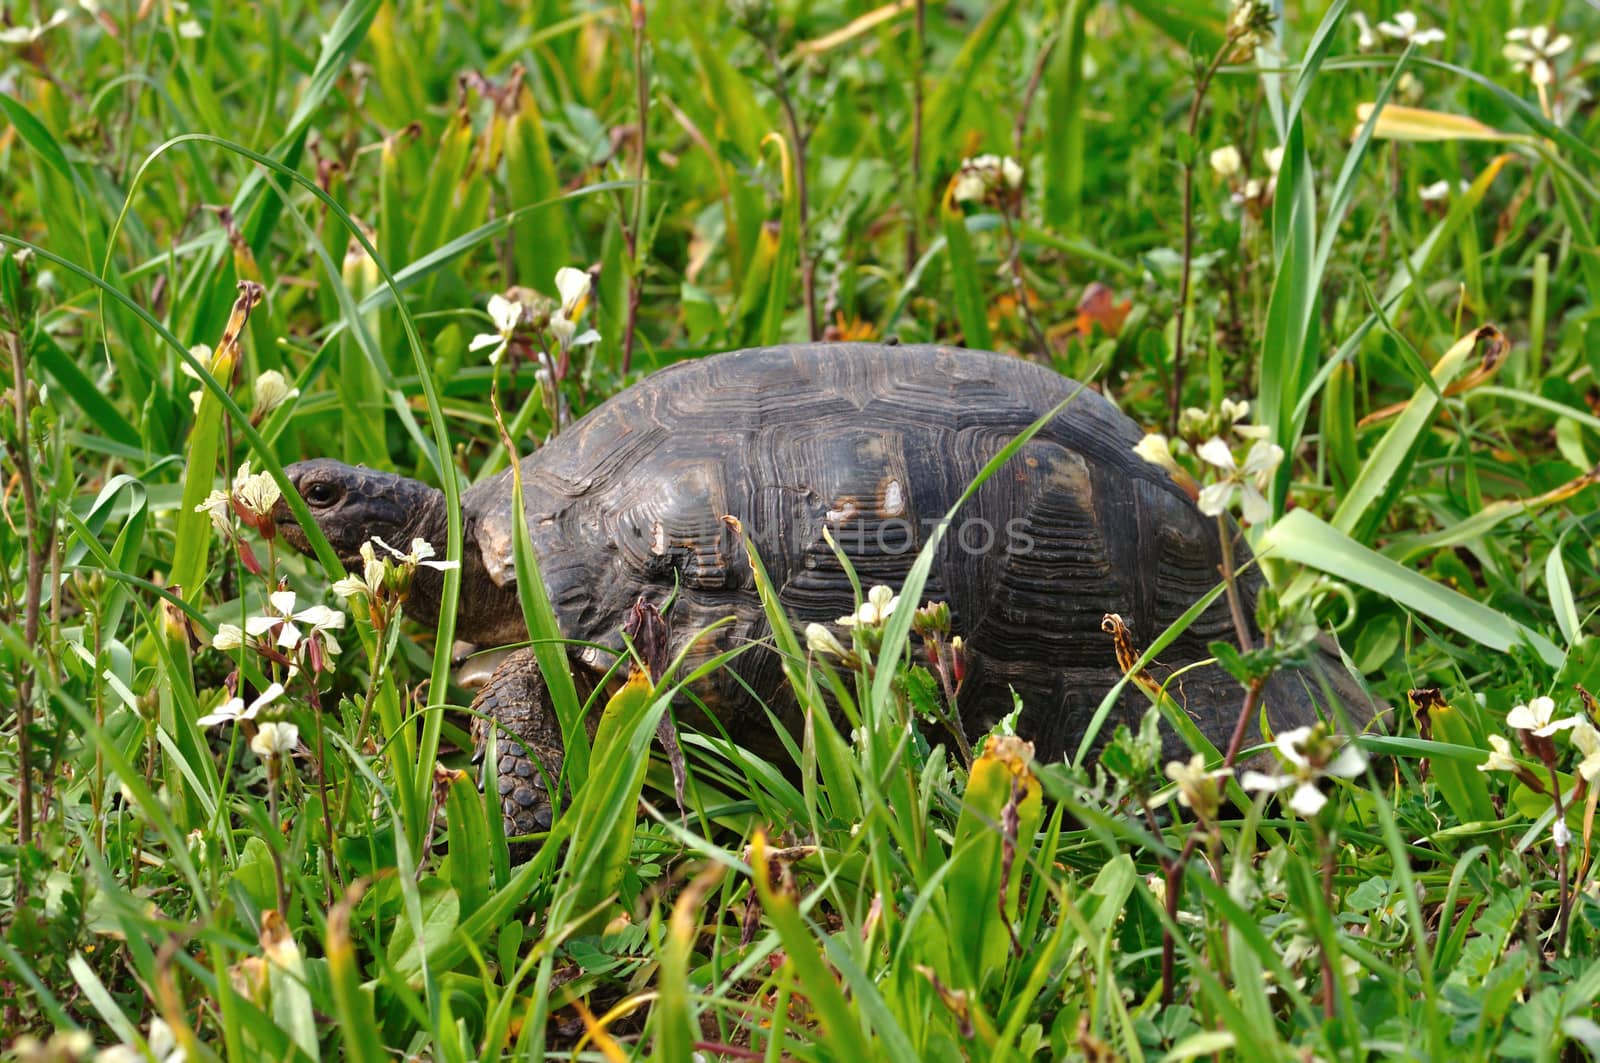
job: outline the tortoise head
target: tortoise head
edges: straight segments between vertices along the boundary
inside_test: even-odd
[[[314,459],[291,464],[285,471],[341,562],[353,571],[361,568],[360,546],[374,536],[405,550],[413,537],[423,537],[442,551],[446,520],[442,492],[417,481],[393,474],[345,464],[331,459]],[[272,516],[282,537],[291,545],[305,554],[313,553],[308,538],[284,500],[277,502]]]

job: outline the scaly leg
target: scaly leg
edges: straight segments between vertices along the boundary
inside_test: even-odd
[[[474,698],[472,732],[475,744],[474,761],[485,758],[491,726],[497,730],[497,787],[501,802],[505,834],[509,838],[548,831],[553,823],[553,808],[548,786],[560,777],[563,759],[563,745],[559,721],[550,703],[547,688],[531,648],[520,649],[508,656]]]

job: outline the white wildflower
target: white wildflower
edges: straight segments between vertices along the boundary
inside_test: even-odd
[[[191,357],[203,365],[210,366],[213,358],[212,348],[208,345],[203,343],[192,346],[189,350]],[[182,374],[197,382],[202,381],[202,377],[190,364],[187,360],[180,360],[179,369]],[[203,387],[188,392],[188,397],[195,413],[198,414],[202,398],[205,392]]]
[[[1425,202],[1438,202],[1446,200],[1450,193],[1450,183],[1446,180],[1441,180],[1422,187],[1418,192],[1419,198]]]
[[[1580,718],[1572,730],[1571,741],[1584,756],[1576,769],[1576,773],[1592,785],[1600,776],[1600,732],[1586,719]]]
[[[1020,164],[1013,158],[991,154],[964,159],[951,185],[950,194],[954,202],[979,202],[1018,191],[1023,187],[1025,174]]]
[[[1555,81],[1554,58],[1570,49],[1573,41],[1567,34],[1552,35],[1547,27],[1541,25],[1532,27],[1518,27],[1506,32],[1506,43],[1502,49],[1503,56],[1529,75],[1537,86],[1548,86]]]
[[[238,506],[260,519],[268,518],[281,495],[281,489],[269,472],[252,474],[248,460],[237,471],[232,484],[233,497]]]
[[[213,637],[211,642],[212,648],[224,652],[240,648],[243,644],[244,638],[244,631],[240,626],[229,623],[223,623],[218,626],[217,632]]]
[[[1246,523],[1259,524],[1271,518],[1271,508],[1263,493],[1273,472],[1284,457],[1284,450],[1275,444],[1260,439],[1252,444],[1243,467],[1237,466],[1231,448],[1220,437],[1212,437],[1196,449],[1198,456],[1221,471],[1223,478],[1203,488],[1197,503],[1202,512],[1210,516],[1220,516],[1229,508],[1236,488],[1240,493],[1242,514]]]
[[[263,615],[247,618],[244,631],[251,637],[272,636],[277,646],[291,652],[307,637],[321,637],[332,653],[339,653],[339,647],[331,632],[344,626],[345,614],[321,605],[315,605],[296,611],[297,597],[294,591],[285,589],[273,592],[268,596],[269,610]],[[302,631],[300,624],[308,625],[310,631]]]
[[[1241,785],[1248,791],[1276,793],[1293,788],[1288,804],[1295,813],[1307,818],[1316,816],[1328,801],[1318,784],[1323,778],[1353,778],[1365,770],[1368,762],[1366,755],[1354,744],[1346,743],[1335,749],[1334,739],[1321,724],[1311,727],[1303,727],[1280,733],[1273,744],[1285,764],[1285,770],[1275,776],[1256,771],[1246,771],[1241,779]]]
[[[45,22],[0,28],[0,43],[9,44],[31,44],[37,42],[44,34],[67,21],[70,16],[69,10],[59,8]]]
[[[561,302],[560,306],[550,317],[548,326],[562,351],[568,352],[576,348],[599,342],[602,336],[592,328],[578,335],[578,325],[585,311],[591,289],[591,278],[589,272],[573,267],[563,267],[556,272],[555,281]]]
[[[446,570],[459,568],[459,561],[434,561],[435,550],[429,542],[420,538],[412,538],[409,552],[404,552],[375,536],[372,541],[387,551],[403,564],[413,566],[420,566],[438,570]]]
[[[183,39],[198,39],[204,36],[204,31],[200,23],[196,20],[191,18],[180,22],[176,27],[178,36]]]
[[[1263,157],[1270,173],[1276,175],[1280,170],[1285,148],[1280,145],[1266,149],[1263,153]]]
[[[251,413],[251,422],[259,422],[284,403],[300,395],[299,389],[290,387],[282,373],[276,370],[266,370],[258,376],[253,387],[253,405]]]
[[[1576,716],[1558,720],[1553,719],[1556,707],[1554,700],[1546,695],[1532,698],[1526,705],[1517,705],[1507,715],[1507,725],[1515,729],[1529,731],[1540,737],[1548,737],[1561,730],[1575,727],[1582,719]]]
[[[1133,449],[1135,454],[1152,464],[1159,466],[1171,473],[1178,473],[1180,469],[1173,457],[1171,444],[1167,436],[1161,433],[1148,433],[1142,437],[1140,441]]]
[[[1195,752],[1187,762],[1179,761],[1169,762],[1165,768],[1166,777],[1176,784],[1176,797],[1183,807],[1194,809],[1207,819],[1214,814],[1221,800],[1217,781],[1231,775],[1230,769],[1224,768],[1208,770],[1206,756]]]
[[[1477,766],[1480,772],[1517,772],[1520,766],[1513,755],[1511,745],[1507,739],[1499,735],[1490,735],[1488,739],[1491,750],[1486,760]]]
[[[363,562],[363,571],[361,576],[348,576],[335,582],[332,588],[333,592],[342,600],[361,593],[369,598],[376,597],[382,589],[386,573],[385,563],[377,558],[372,540],[368,540],[360,546],[359,552]]]
[[[814,622],[809,624],[804,631],[808,647],[811,652],[820,656],[829,656],[843,661],[850,656],[850,652],[824,624]]]
[[[160,1063],[184,1063],[187,1051],[178,1045],[177,1038],[168,1024],[162,1019],[158,1017],[151,1020],[147,1041],[152,1056]]]
[[[225,535],[231,534],[233,529],[232,519],[234,514],[231,493],[213,490],[204,501],[195,507],[195,513],[203,512],[208,515],[215,530],[219,533]]]
[[[867,600],[860,605],[856,612],[837,621],[840,625],[848,627],[856,626],[875,627],[885,623],[899,604],[899,598],[888,586],[878,585],[871,588],[867,596]]]
[[[1214,172],[1225,178],[1233,177],[1242,169],[1242,158],[1238,148],[1230,144],[1211,151],[1209,155],[1209,163]]]
[[[286,722],[266,722],[261,725],[257,733],[250,741],[250,748],[264,760],[269,760],[292,753],[299,740],[298,725]]]
[[[1370,23],[1362,12],[1351,12],[1351,18],[1358,31],[1357,47],[1360,51],[1367,52],[1375,50],[1378,46],[1379,40]]]
[[[226,701],[216,709],[196,720],[199,726],[205,727],[243,720],[254,719],[262,708],[269,706],[283,696],[285,689],[281,683],[274,682],[266,688],[247,706],[242,697],[236,696]]]
[[[588,272],[574,267],[562,267],[556,272],[555,281],[561,301],[561,313],[568,318],[574,320],[582,316],[584,304],[591,290],[591,277]]]
[[[523,316],[523,307],[521,303],[506,299],[498,293],[490,297],[487,310],[498,331],[494,333],[482,333],[475,335],[469,344],[469,351],[475,352],[488,348],[492,348],[487,357],[491,365],[498,364]]]
[[[1418,47],[1445,41],[1445,35],[1443,31],[1437,28],[1420,29],[1416,15],[1409,11],[1400,11],[1395,14],[1391,20],[1379,21],[1377,28],[1381,34]]]

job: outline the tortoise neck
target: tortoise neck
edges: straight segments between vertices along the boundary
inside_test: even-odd
[[[527,637],[515,584],[501,586],[491,577],[484,564],[474,516],[470,512],[464,515],[460,594],[456,616],[455,638],[483,646],[496,646]],[[418,565],[404,612],[417,623],[436,628],[439,621],[445,573],[433,567]],[[407,545],[413,537],[424,539],[434,545],[437,560],[445,558],[448,539],[448,517],[443,492],[434,492],[419,509],[407,533]]]

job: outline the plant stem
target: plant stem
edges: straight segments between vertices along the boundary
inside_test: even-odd
[[[1249,720],[1254,716],[1261,692],[1266,682],[1265,676],[1254,679],[1250,683],[1223,760],[1223,767],[1232,768],[1236,761],[1243,742]]]
[[[10,350],[13,373],[13,392],[17,435],[16,466],[24,507],[24,538],[27,552],[24,609],[24,643],[30,653],[38,650],[44,558],[41,548],[37,493],[30,453],[26,365],[21,335],[16,332],[6,332],[6,342]],[[33,670],[23,664],[17,683],[17,845],[24,850],[33,843],[33,801],[32,782]],[[20,897],[24,888],[24,878],[19,874],[16,888]]]
[[[644,53],[646,20],[645,0],[632,0],[631,12],[634,52],[634,70],[637,96],[638,128],[636,183],[633,199],[633,216],[627,239],[631,266],[629,275],[625,330],[623,340],[621,371],[625,375],[630,372],[636,333],[641,291],[642,264],[639,254],[639,242],[644,229],[647,167],[646,142],[650,90]],[[559,429],[559,401],[554,415]]]
[[[1557,842],[1558,863],[1558,909],[1556,951],[1558,955],[1565,950],[1570,918],[1568,845]],[[1557,828],[1565,828],[1566,810],[1562,795],[1559,777],[1552,764],[1549,768],[1551,779],[1551,793],[1556,813],[1555,824]]]
[[[338,881],[342,890],[344,884],[338,873],[333,853],[336,845],[335,828],[329,801],[324,733],[325,721],[315,676],[313,672],[310,693],[316,724],[316,771],[326,842],[323,849],[327,906],[331,908],[334,902],[334,882]]]
[[[1333,912],[1334,851],[1329,838],[1319,829],[1314,828],[1322,859],[1321,875],[1325,910]],[[1324,1017],[1330,1021],[1335,1016],[1335,1003],[1334,962],[1326,943],[1323,942],[1320,949],[1323,986],[1322,998]]]
[[[1252,641],[1247,620],[1244,614],[1242,600],[1239,594],[1233,556],[1232,539],[1226,517],[1218,515],[1217,521],[1221,558],[1221,566],[1226,595],[1241,651],[1248,654],[1252,649]]]
[[[819,341],[821,337],[816,304],[815,281],[815,264],[810,251],[808,237],[808,218],[807,151],[809,136],[802,127],[793,100],[783,62],[772,39],[765,41],[768,58],[776,77],[774,89],[783,111],[794,155],[797,203],[797,241],[809,338],[813,342]]]
[[[1177,436],[1184,378],[1184,339],[1191,280],[1194,237],[1192,190],[1194,171],[1194,160],[1192,155],[1184,160],[1182,178],[1182,225],[1183,245],[1179,295],[1174,320],[1173,375],[1169,404],[1169,435]],[[1191,153],[1195,150],[1194,145],[1204,97],[1216,72],[1235,45],[1230,38],[1225,42],[1203,70],[1198,80],[1188,114],[1186,129]]]
[[[282,856],[278,849],[282,838],[277,790],[280,772],[278,762],[279,756],[275,754],[268,759],[268,783],[269,817],[272,830],[276,836],[268,846],[271,855],[274,873],[278,910],[282,913],[288,913],[287,888]]]
[[[1007,268],[1020,314],[1034,344],[1036,356],[1042,360],[1049,357],[1048,343],[1031,309],[1021,268],[1020,199],[1007,198],[1007,210],[1002,211],[1008,242]],[[1019,165],[1025,165],[1024,143],[1029,115],[1034,100],[1040,88],[1048,60],[1053,51],[1056,39],[1053,35],[1041,46],[1020,103],[1013,130],[1013,155]],[[1013,220],[1012,209],[1017,211],[1017,217]]]
[[[1041,360],[1049,358],[1047,341],[1031,309],[1021,267],[1021,244],[1020,235],[1011,215],[1012,206],[1008,206],[1002,212],[1008,241],[1007,268],[1018,309],[1034,345],[1036,356]]]
[[[906,235],[905,267],[908,277],[914,268],[920,252],[922,161],[923,137],[924,83],[926,40],[926,0],[915,0],[912,93],[911,169],[909,191],[911,201],[908,211]]]

